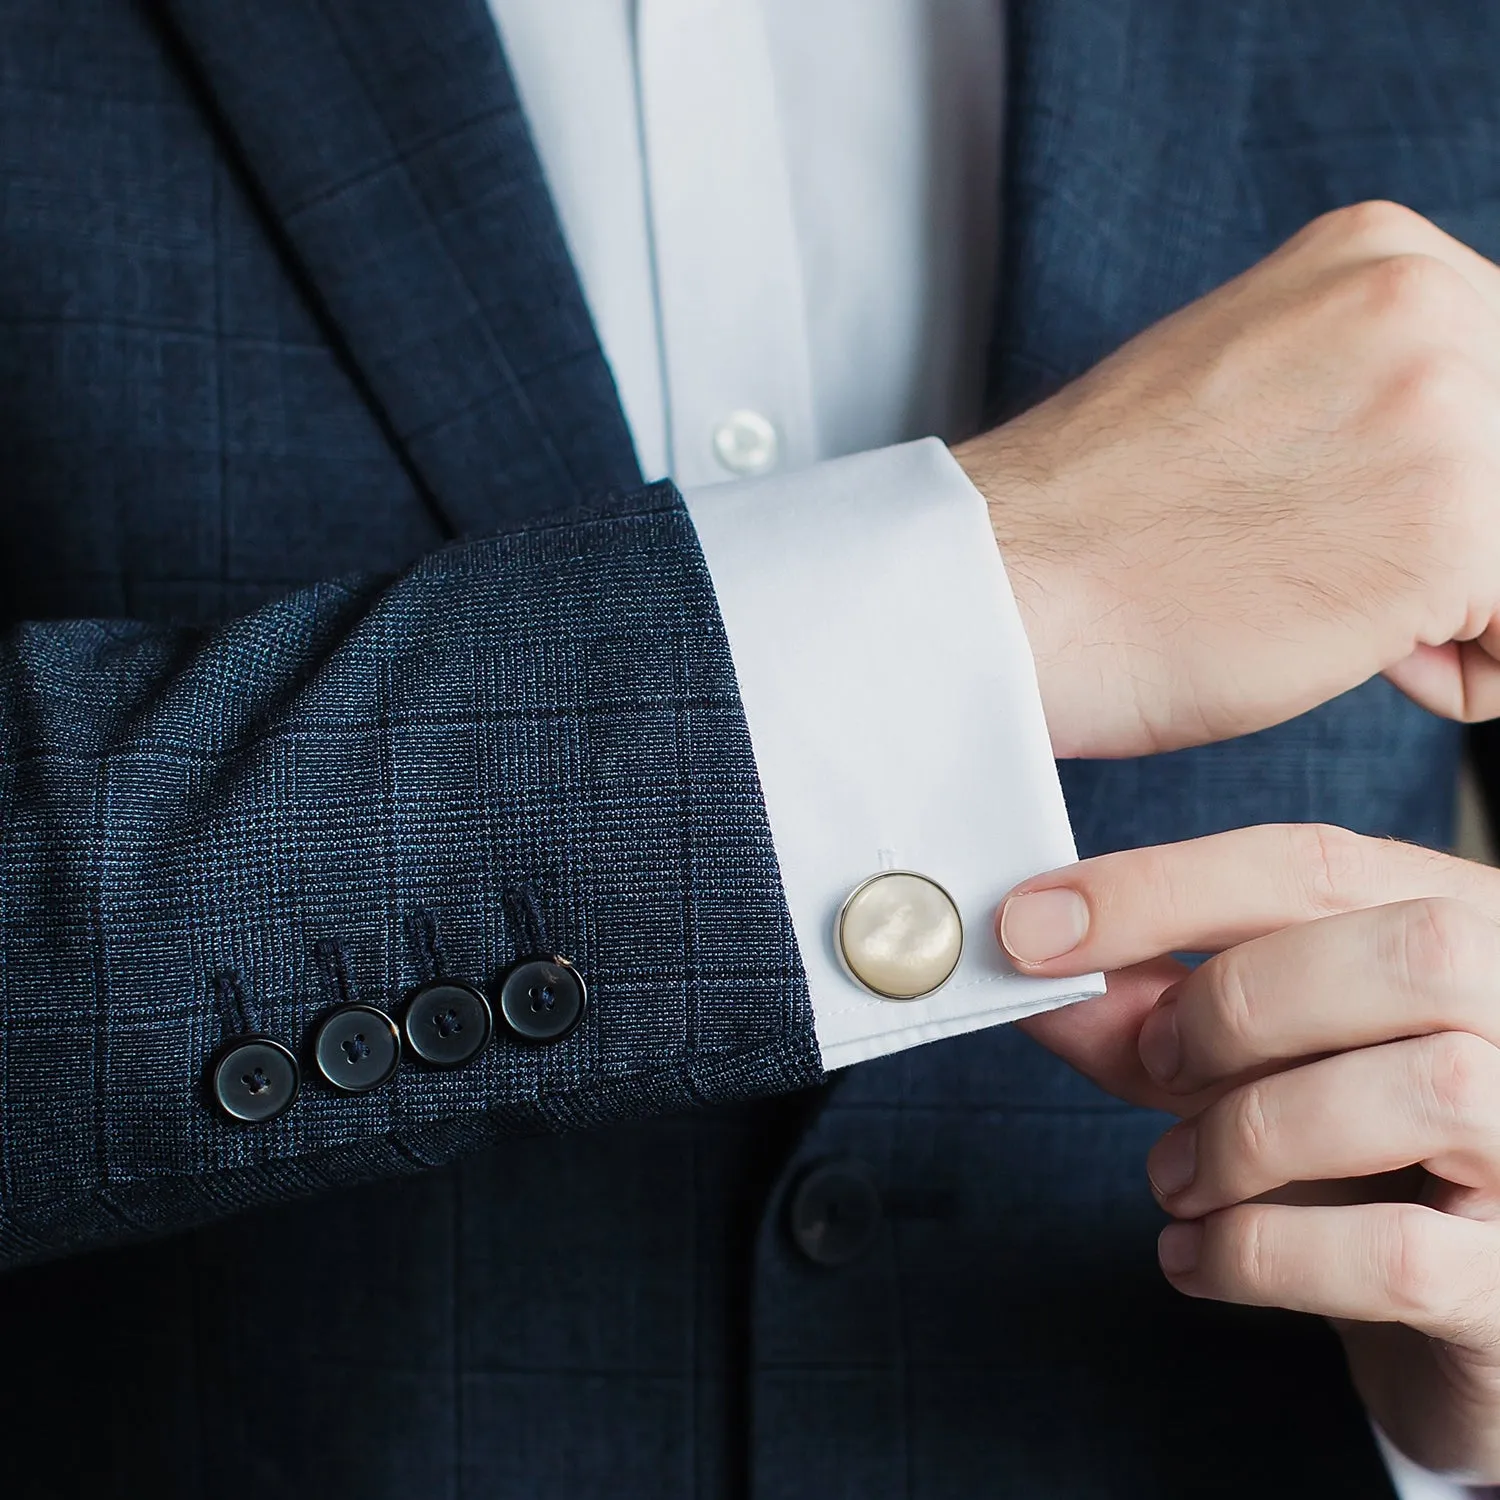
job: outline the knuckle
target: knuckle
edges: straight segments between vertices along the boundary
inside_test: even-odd
[[[1150,890],[1154,899],[1167,903],[1169,911],[1175,909],[1182,899],[1180,878],[1176,878],[1165,848],[1161,845],[1132,851],[1130,855],[1139,884]]]
[[[1208,980],[1206,1015],[1208,1036],[1220,1039],[1225,1051],[1233,1054],[1259,1056],[1257,1042],[1259,1029],[1248,966],[1239,949],[1229,949],[1209,960],[1200,971]]]
[[[1267,1232],[1266,1215],[1252,1208],[1220,1215],[1219,1231],[1226,1243],[1224,1247],[1226,1267],[1232,1285],[1235,1289],[1251,1293],[1263,1292],[1274,1283],[1275,1273],[1273,1240]]]
[[[1399,980],[1408,995],[1434,994],[1446,998],[1468,994],[1476,978],[1489,972],[1496,962],[1497,928],[1478,909],[1455,897],[1424,897],[1397,905],[1399,920],[1395,958]]]
[[[1412,209],[1390,200],[1370,199],[1347,205],[1325,212],[1310,223],[1309,232],[1317,238],[1330,241],[1343,246],[1383,246],[1410,242],[1428,228],[1428,221]]]
[[[1367,881],[1370,862],[1370,840],[1337,825],[1310,823],[1285,825],[1291,849],[1289,864],[1301,883],[1300,894],[1306,907],[1316,916],[1331,915],[1348,910],[1357,903]]]
[[[1450,447],[1467,442],[1468,420],[1479,383],[1469,359],[1453,348],[1436,347],[1420,350],[1396,362],[1374,412],[1379,420],[1414,432],[1429,446],[1436,437]]]
[[[1440,1214],[1417,1204],[1399,1204],[1384,1216],[1382,1241],[1377,1252],[1381,1261],[1385,1296],[1398,1319],[1420,1318],[1444,1306],[1449,1296],[1451,1277],[1440,1232]]]
[[[1491,1044],[1468,1032],[1442,1032],[1425,1039],[1422,1047],[1428,1111],[1441,1127],[1453,1132],[1468,1133],[1483,1125],[1494,1114],[1497,1097],[1497,1054]]]
[[[1423,331],[1430,329],[1434,319],[1446,317],[1471,302],[1470,288],[1462,275],[1437,257],[1408,249],[1363,262],[1350,271],[1366,311],[1376,318],[1410,324]]]
[[[1273,1148],[1275,1131],[1274,1111],[1263,1087],[1253,1082],[1239,1089],[1225,1101],[1225,1136],[1235,1159],[1241,1162],[1258,1162],[1267,1156]]]

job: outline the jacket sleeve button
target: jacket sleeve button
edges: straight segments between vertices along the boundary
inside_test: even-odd
[[[492,1014],[487,998],[472,985],[456,981],[442,980],[421,987],[412,994],[403,1013],[402,1030],[406,1044],[414,1055],[430,1066],[438,1068],[456,1068],[470,1062],[486,1045],[492,1031]]]
[[[232,1120],[245,1123],[265,1123],[285,1113],[295,1101],[300,1087],[300,1071],[295,1057],[285,1046],[265,1036],[250,1035],[237,1038],[220,1053],[211,1070],[210,1084],[213,1101],[220,1114]]]
[[[362,1004],[347,1004],[332,1010],[319,1024],[313,1043],[313,1059],[321,1077],[336,1089],[351,1094],[363,1093],[380,1086],[393,1076],[400,1060],[401,1050],[400,1035],[394,1022],[381,1010]]]
[[[529,955],[510,967],[502,978],[499,1000],[500,1013],[514,1038],[528,1043],[541,1044],[559,1041],[572,1032],[582,1018],[587,998],[582,977],[566,958]]]

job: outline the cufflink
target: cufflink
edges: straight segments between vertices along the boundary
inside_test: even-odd
[[[961,958],[963,939],[961,916],[952,896],[936,882],[916,872],[896,870],[879,873],[856,886],[843,904],[836,922],[835,947],[846,972],[865,989],[886,1000],[919,999],[940,989],[952,975]]]

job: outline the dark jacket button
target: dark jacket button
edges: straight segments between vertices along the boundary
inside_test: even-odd
[[[577,1025],[583,1014],[587,999],[584,983],[577,971],[565,958],[531,955],[522,959],[506,972],[501,982],[499,1008],[508,1028],[518,1039],[532,1043],[551,1043],[566,1037]]]
[[[214,1104],[224,1116],[240,1122],[261,1123],[274,1119],[290,1108],[297,1096],[300,1086],[300,1071],[294,1055],[282,1044],[264,1036],[249,1035],[237,1038],[221,1052],[212,1069],[210,1081]]]
[[[420,987],[410,998],[403,1014],[402,1028],[407,1045],[415,1055],[433,1067],[450,1068],[462,1066],[475,1057],[487,1043],[492,1029],[492,1014],[488,1000],[477,988],[457,981],[440,981]]]
[[[871,1173],[861,1162],[846,1161],[815,1166],[798,1181],[789,1201],[789,1227],[793,1241],[804,1256],[815,1265],[832,1268],[848,1265],[864,1255],[874,1242],[883,1221],[883,1207]]]
[[[390,1017],[376,1008],[361,1004],[346,1004],[328,1013],[319,1024],[313,1041],[313,1057],[319,1073],[333,1087],[347,1093],[362,1093],[380,1086],[392,1077],[400,1060],[401,1048],[399,1031]]]

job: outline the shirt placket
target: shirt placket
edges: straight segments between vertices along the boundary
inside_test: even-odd
[[[636,60],[670,458],[674,477],[684,488],[803,466],[819,459],[799,250],[764,19],[757,4],[722,0],[639,0],[636,12]]]

